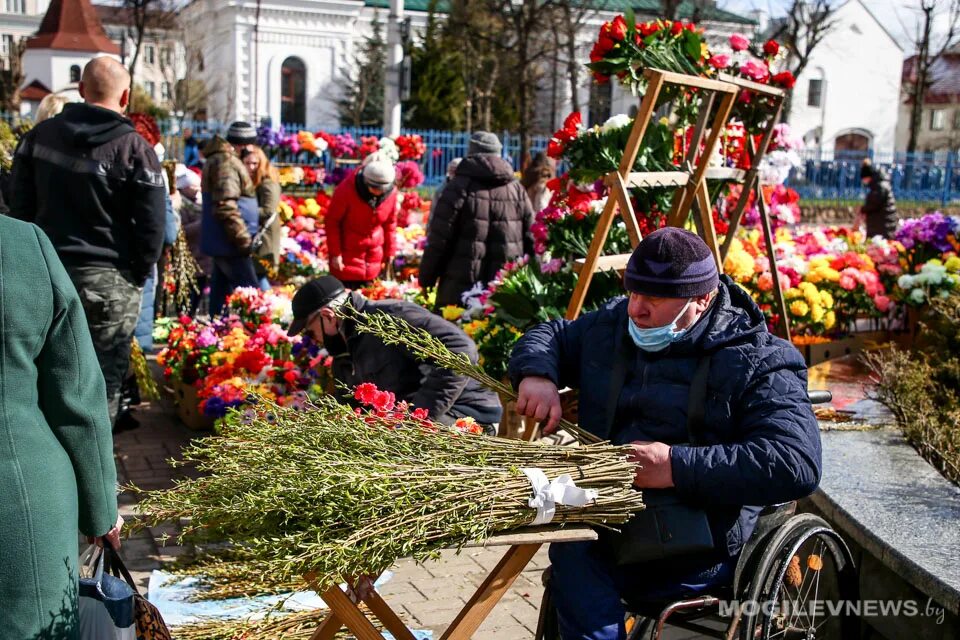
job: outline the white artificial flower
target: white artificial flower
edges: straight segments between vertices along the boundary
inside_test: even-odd
[[[386,137],[382,137],[379,141],[379,151],[383,153],[381,154],[394,163],[399,162],[399,150],[393,139]]]
[[[910,291],[909,299],[913,302],[917,304],[923,303],[926,297],[924,290],[921,288],[917,288]]]
[[[600,214],[603,210],[606,205],[607,197],[602,198],[594,201],[589,204],[589,208],[591,213],[596,214]]]
[[[625,114],[618,114],[608,118],[600,128],[601,133],[606,133],[618,130],[633,123],[633,118]]]

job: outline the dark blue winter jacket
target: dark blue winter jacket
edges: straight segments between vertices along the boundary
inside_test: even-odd
[[[670,444],[673,479],[679,496],[707,510],[718,550],[735,556],[752,532],[760,507],[798,499],[815,491],[821,475],[821,446],[818,426],[807,397],[805,361],[795,347],[768,332],[762,314],[747,293],[723,276],[717,296],[706,313],[685,335],[662,352],[651,354],[635,348],[627,333],[627,299],[612,300],[604,308],[573,321],[558,320],[540,325],[527,332],[514,348],[509,367],[514,387],[526,376],[545,376],[562,387],[579,388],[579,425],[615,444],[641,440]],[[687,415],[690,381],[702,355],[711,354],[703,430],[697,446],[688,446]],[[624,349],[629,350],[627,370],[620,391],[610,394],[614,357]]]

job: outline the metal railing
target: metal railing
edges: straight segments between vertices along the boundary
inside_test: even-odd
[[[802,164],[791,171],[787,184],[797,190],[802,198],[842,202],[862,200],[865,192],[860,179],[860,164],[867,156],[890,177],[895,196],[898,200],[945,204],[960,200],[960,152],[952,151],[907,153],[899,152],[806,150],[801,152]],[[465,156],[470,133],[434,130],[404,129],[403,134],[420,134],[427,150],[420,162],[427,186],[436,186],[444,180],[447,165],[453,158]],[[173,118],[158,122],[162,135],[167,158],[181,159],[183,155],[183,131],[188,128],[200,139],[225,131],[229,124],[212,121],[181,120]],[[323,165],[328,171],[334,169],[335,161],[327,153],[319,157],[307,152],[293,153],[283,148],[272,151],[272,161],[283,164]],[[498,133],[503,144],[503,156],[519,171],[520,162],[520,135],[504,131]],[[344,127],[327,131],[332,134],[350,134],[358,144],[363,136],[382,136],[382,129],[378,127]],[[549,139],[545,136],[533,136],[530,154],[545,150]],[[311,127],[296,124],[285,124],[282,129],[289,134]],[[0,113],[0,119],[12,124],[20,119],[14,114]]]

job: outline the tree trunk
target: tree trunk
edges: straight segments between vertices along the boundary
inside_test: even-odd
[[[914,153],[917,149],[919,132],[922,125],[922,113],[929,72],[930,58],[930,48],[931,22],[933,6],[921,6],[924,13],[924,24],[921,38],[918,44],[918,53],[916,57],[915,79],[913,85],[913,102],[911,106],[907,152]]]

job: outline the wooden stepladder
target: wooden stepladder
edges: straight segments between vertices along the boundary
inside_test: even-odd
[[[566,319],[575,319],[580,313],[594,274],[600,271],[625,269],[630,254],[604,256],[602,251],[617,211],[625,223],[632,247],[636,247],[642,239],[629,193],[630,188],[675,187],[669,220],[685,221],[694,201],[707,200],[706,177],[708,166],[731,112],[738,90],[732,83],[648,68],[644,73],[648,83],[618,168],[605,176],[605,183],[609,191],[606,204],[602,212],[586,258],[577,261],[574,267],[579,276],[566,312]],[[634,172],[633,168],[647,128],[657,106],[658,98],[666,85],[694,88],[703,93],[703,100],[689,149],[680,168],[674,171]],[[712,217],[708,207],[701,206],[701,225],[708,230],[706,240],[720,266],[721,264]],[[703,142],[703,151],[697,156]]]
[[[629,188],[676,187],[667,224],[678,227],[684,226],[692,209],[698,212],[694,219],[697,230],[713,253],[720,272],[743,215],[751,191],[755,190],[773,281],[773,292],[780,316],[778,334],[789,340],[789,324],[785,302],[780,288],[771,225],[759,182],[759,165],[772,140],[773,128],[781,115],[785,94],[783,90],[722,74],[715,80],[652,69],[644,71],[649,86],[643,97],[618,169],[604,177],[609,193],[586,258],[573,265],[579,276],[566,313],[567,320],[579,317],[594,273],[608,270],[624,270],[630,254],[603,255],[603,248],[618,210],[624,222],[633,248],[642,240],[630,196]],[[636,172],[632,171],[646,129],[655,110],[658,97],[666,84],[696,88],[704,93],[688,149],[677,171],[653,172]],[[735,98],[743,90],[768,101],[764,132],[758,144],[748,135],[747,148],[750,165],[749,170],[709,166],[731,114]],[[744,185],[730,218],[730,226],[721,248],[713,220],[708,181],[732,182]]]

